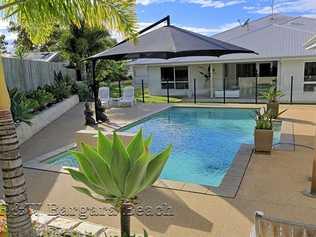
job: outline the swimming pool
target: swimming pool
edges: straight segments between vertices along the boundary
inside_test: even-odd
[[[221,183],[225,175],[230,167],[241,144],[253,144],[253,136],[255,124],[255,109],[238,109],[216,108],[195,108],[173,107],[166,110],[139,121],[121,129],[118,131],[135,132],[142,127],[146,137],[153,133],[153,143],[151,147],[152,152],[157,152],[164,148],[169,144],[173,144],[173,151],[160,177],[166,179],[184,182],[218,187]],[[77,167],[77,164],[73,157],[68,153],[63,153],[47,161],[48,164]],[[274,143],[278,143],[280,138],[280,133],[281,125],[277,124],[274,129],[275,130]]]

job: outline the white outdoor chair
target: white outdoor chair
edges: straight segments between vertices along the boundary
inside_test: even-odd
[[[283,237],[281,236],[288,237],[316,237],[316,225],[306,225],[306,224],[283,220],[275,218],[267,217],[261,212],[256,212],[255,219],[255,224],[251,232],[250,237]]]
[[[99,90],[98,94],[98,98],[100,99],[102,107],[103,106],[109,107],[110,105],[111,100],[110,95],[110,91],[109,87],[100,87]]]
[[[128,105],[133,106],[135,103],[134,91],[134,87],[130,86],[123,88],[123,96],[119,99],[119,103],[120,107],[122,105]]]

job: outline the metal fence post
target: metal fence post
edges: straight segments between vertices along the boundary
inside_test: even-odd
[[[144,86],[144,82],[142,79],[142,102],[145,103],[145,97]]]
[[[121,82],[122,81],[118,80],[119,90],[119,97],[123,96],[121,94]]]
[[[291,92],[290,97],[290,102],[292,105],[293,101],[293,79],[294,79],[292,75],[291,78],[291,83],[290,94]]]
[[[167,81],[167,103],[171,102],[170,101],[169,96],[169,81]]]
[[[194,84],[193,82],[194,94],[194,104],[196,104],[196,79],[193,79]]]
[[[255,103],[258,104],[258,74],[256,70],[255,84]]]
[[[226,78],[224,75],[223,84],[223,102],[225,105],[226,101]]]

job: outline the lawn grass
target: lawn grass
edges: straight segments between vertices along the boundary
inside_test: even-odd
[[[148,88],[145,88],[145,93],[144,97],[145,99],[145,103],[167,103],[167,97],[165,96],[154,96],[149,94],[149,92]],[[104,85],[110,87],[111,97],[114,98],[119,98],[119,87],[118,82],[112,82],[111,85]],[[135,97],[137,102],[142,102],[142,89],[140,88],[135,88]],[[130,80],[126,81],[121,81],[121,89],[123,92],[123,88],[127,86],[131,86],[132,85],[132,81]],[[182,99],[174,97],[169,97],[170,103],[178,103],[182,102]]]

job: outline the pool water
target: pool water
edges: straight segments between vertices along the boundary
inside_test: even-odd
[[[173,144],[173,151],[161,175],[161,178],[185,182],[213,186],[219,186],[231,165],[234,158],[239,149],[241,144],[253,144],[253,136],[255,124],[255,109],[249,109],[197,108],[184,108],[174,107],[156,114],[122,129],[119,131],[133,132],[137,132],[138,129],[142,128],[145,136],[153,135],[153,142],[150,150],[155,153],[159,152],[169,144]],[[73,157],[68,153],[64,153],[49,160],[50,164],[76,167],[77,165]],[[280,125],[275,125],[274,143],[278,143],[280,138]]]

